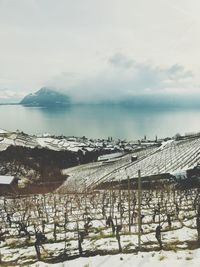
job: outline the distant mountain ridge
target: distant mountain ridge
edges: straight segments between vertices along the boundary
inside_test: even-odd
[[[137,95],[133,95],[125,98],[123,97],[117,100],[115,99],[99,100],[98,97],[92,101],[90,98],[87,102],[85,99],[81,99],[81,94],[79,100],[79,102],[71,93],[70,96],[56,90],[47,87],[43,87],[35,93],[29,94],[22,99],[21,102],[5,103],[5,104],[20,104],[20,105],[36,107],[61,107],[73,104],[92,104],[115,105],[128,106],[133,107],[138,109],[142,108],[157,108],[161,109],[166,108],[187,108],[187,109],[191,108],[193,109],[200,108],[200,94],[193,95],[167,94],[157,94]],[[0,105],[4,104],[0,102]],[[84,97],[84,91],[83,94]]]
[[[66,95],[62,93],[56,91],[52,89],[45,87],[44,87],[35,93],[30,94],[26,96],[21,100],[20,104],[25,106],[42,107],[56,107],[65,106],[70,104],[70,98]]]

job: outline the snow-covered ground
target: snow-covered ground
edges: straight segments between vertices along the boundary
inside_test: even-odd
[[[172,259],[181,263],[191,261],[200,253],[197,249],[197,230],[196,219],[198,190],[197,189],[183,191],[162,191],[157,190],[151,191],[143,191],[142,196],[141,214],[143,215],[142,224],[141,246],[143,251],[149,252],[136,254],[138,243],[138,238],[137,191],[131,191],[131,206],[130,204],[131,227],[129,233],[129,221],[128,192],[125,190],[119,194],[118,190],[111,194],[110,190],[97,191],[89,194],[66,194],[62,195],[56,194],[39,195],[8,199],[0,198],[0,205],[1,211],[0,220],[1,228],[0,233],[6,230],[10,232],[5,234],[5,240],[1,240],[0,246],[1,258],[3,262],[10,266],[14,261],[16,264],[32,264],[37,261],[37,257],[34,245],[35,241],[35,230],[39,230],[44,232],[46,239],[41,248],[41,257],[44,262],[59,262],[63,260],[61,256],[65,251],[69,258],[75,257],[78,259],[68,261],[65,266],[87,266],[102,266],[95,264],[109,264],[104,266],[109,266],[111,258],[115,264],[131,264],[131,262],[138,262],[139,266],[151,266],[149,265],[139,265],[156,262],[156,264],[164,263]],[[87,258],[80,257],[79,245],[79,233],[85,231],[85,224],[90,216],[91,224],[86,235],[83,240],[82,245],[83,255],[107,255],[119,253],[119,244],[115,233],[113,234],[111,226],[106,223],[108,216],[113,218],[114,225],[121,225],[120,236],[120,241],[123,254],[114,256],[99,256]],[[158,252],[160,248],[155,235],[156,227],[160,224],[162,227],[161,235],[164,251]],[[19,222],[24,223],[30,236],[25,235],[23,231],[19,233]],[[158,207],[158,202],[160,206],[160,214],[155,215],[155,211]],[[13,225],[10,225],[7,215],[9,214]],[[170,215],[171,226],[169,226],[167,215]]]
[[[47,263],[37,262],[37,257],[34,245],[36,240],[35,234],[37,230],[43,231],[47,239],[41,249],[43,262],[52,262],[63,254],[67,245],[67,255],[76,259],[57,264],[57,266],[97,267],[102,266],[134,266],[139,267],[154,266],[169,266],[173,264],[177,266],[200,266],[197,260],[200,255],[200,251],[197,247],[197,228],[196,224],[198,189],[182,191],[174,190],[171,186],[165,190],[143,190],[142,195],[141,213],[143,217],[142,222],[142,247],[146,252],[135,253],[138,243],[137,237],[138,233],[138,191],[131,190],[130,196],[126,190],[119,191],[110,189],[99,191],[95,190],[78,192],[79,186],[86,189],[97,184],[105,178],[122,179],[127,179],[127,175],[134,178],[134,173],[141,168],[142,174],[162,173],[170,170],[181,171],[185,166],[190,167],[198,163],[200,156],[200,138],[194,138],[190,140],[169,142],[160,149],[156,147],[152,147],[137,151],[138,160],[132,163],[130,159],[131,154],[123,156],[110,164],[98,162],[82,165],[62,171],[70,176],[64,186],[65,191],[53,194],[5,198],[0,198],[0,219],[1,231],[9,230],[5,235],[5,240],[1,240],[0,249],[2,261],[9,266],[18,266],[28,264],[34,266],[48,266]],[[40,146],[55,150],[68,150],[76,151],[80,148],[87,148],[94,149],[95,145],[82,140],[62,138],[28,136],[18,133],[8,133],[0,135],[0,150],[12,144],[31,147]],[[119,253],[119,245],[116,235],[112,233],[112,229],[106,222],[108,215],[112,217],[116,227],[121,225],[120,237],[123,254],[112,256],[79,257],[79,231],[85,231],[85,225],[89,216],[92,224],[82,243],[83,254],[90,252],[100,252],[104,254]],[[163,226],[161,234],[164,250],[159,252],[159,244],[155,237],[155,230],[159,223]],[[19,232],[19,222],[25,223],[30,236]],[[74,185],[73,194],[67,192],[71,181]],[[160,215],[154,215],[159,203]],[[12,220],[11,226],[7,217],[9,213]],[[168,221],[168,214],[171,219],[171,227]],[[127,205],[130,198],[130,207]],[[100,141],[94,143],[100,145]]]
[[[197,137],[179,141],[174,141],[170,140],[166,142],[165,141],[161,147],[152,147],[121,157],[118,161],[117,158],[114,162],[106,163],[101,165],[92,164],[84,166],[80,166],[77,168],[70,168],[65,171],[65,174],[70,176],[62,187],[70,187],[74,182],[74,186],[78,186],[80,190],[86,187],[90,189],[90,190],[101,184],[113,181],[115,182],[126,180],[128,177],[133,178],[138,178],[138,170],[141,170],[141,177],[149,177],[150,180],[153,175],[171,174],[178,179],[185,179],[186,176],[181,175],[188,170],[195,168],[200,162],[200,138]],[[131,162],[131,161],[131,156],[136,156],[138,160]]]
[[[3,129],[0,129],[0,134],[8,133],[7,132],[7,131]]]
[[[79,150],[86,151],[93,151],[97,149],[102,149],[111,151],[115,152],[116,151],[134,151],[135,149],[148,147],[157,145],[159,144],[154,142],[144,143],[138,142],[137,144],[128,141],[96,139],[89,139],[85,137],[70,137],[58,136],[60,137],[54,136],[50,136],[49,134],[33,135],[28,135],[18,131],[14,132],[11,132],[0,129],[0,146],[0,150],[4,150],[1,147],[5,147],[5,145],[13,144],[14,145],[30,147],[37,147],[35,146],[44,147],[53,150],[58,151],[69,150],[67,151],[78,152]]]
[[[200,267],[200,249],[191,251],[187,250],[174,252],[172,251],[148,252],[140,252],[137,254],[120,254],[116,255],[96,256],[87,258],[83,257],[76,259],[55,264],[47,264],[42,262],[38,262],[30,266],[33,267],[48,267],[52,266],[59,267],[112,267],[110,266],[117,267],[189,267],[187,266],[194,267]]]

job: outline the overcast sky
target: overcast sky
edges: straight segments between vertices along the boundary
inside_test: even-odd
[[[44,86],[55,87],[64,90],[78,101],[82,99],[91,99],[118,98],[135,94],[168,93],[191,93],[200,91],[200,62],[199,58],[200,38],[200,18],[199,14],[200,0],[68,0],[0,0],[0,99],[20,97],[27,93],[36,91]]]

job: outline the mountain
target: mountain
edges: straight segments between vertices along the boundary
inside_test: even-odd
[[[21,100],[20,104],[24,105],[24,106],[43,107],[54,107],[65,106],[70,104],[70,100],[68,96],[64,94],[48,88],[47,87],[43,87],[38,91],[36,93],[30,94],[26,96]]]

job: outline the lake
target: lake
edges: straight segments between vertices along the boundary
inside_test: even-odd
[[[200,109],[168,108],[133,108],[129,106],[117,105],[72,105],[66,108],[57,109],[25,107],[18,105],[0,105],[0,128],[10,130],[20,130],[30,134],[47,133],[70,136],[84,136],[92,138],[106,138],[109,136],[116,138],[131,140],[136,140],[143,137],[145,135],[149,138],[161,137],[172,136],[178,133],[184,134],[190,132],[196,132],[200,131]]]

